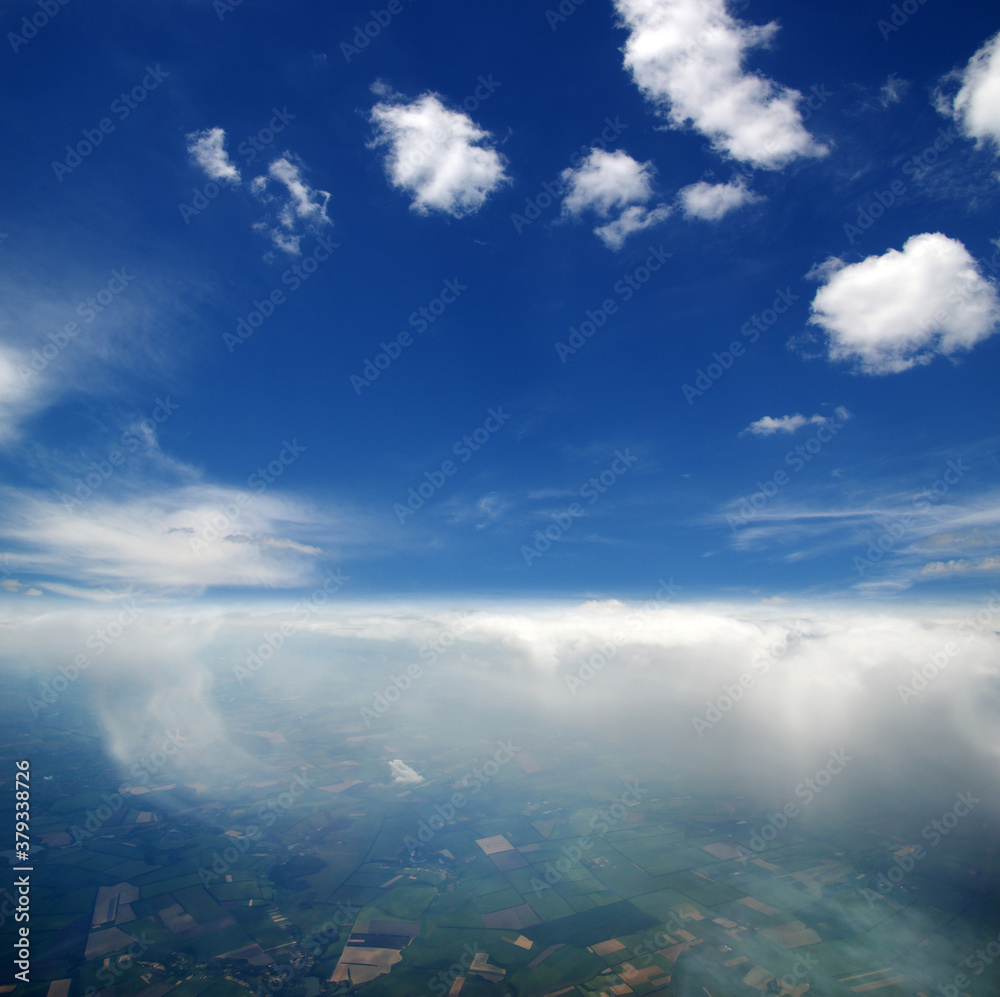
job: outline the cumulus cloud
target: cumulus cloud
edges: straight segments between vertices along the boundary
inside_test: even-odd
[[[474,213],[482,207],[489,195],[508,181],[503,159],[493,146],[493,136],[474,122],[468,114],[447,108],[438,94],[426,93],[412,100],[387,92],[372,110],[370,119],[377,133],[369,148],[387,147],[384,164],[389,181],[412,197],[411,209],[420,214],[439,211],[457,218]]]
[[[893,249],[850,266],[833,257],[810,272],[823,283],[812,303],[811,323],[819,326],[828,334],[828,355],[831,360],[853,362],[861,372],[869,374],[896,373],[931,361],[935,354],[950,355],[969,350],[995,332],[1000,318],[1000,298],[995,285],[980,274],[977,264],[961,242],[939,233],[926,233],[908,238],[901,251]]]
[[[742,179],[738,178],[726,184],[711,184],[707,182],[700,182],[683,188],[678,195],[686,217],[714,221],[743,206],[761,201],[763,197],[749,190]]]
[[[403,785],[417,785],[423,782],[423,777],[412,768],[400,759],[391,759],[389,764],[393,779],[392,780],[394,784]]]
[[[938,109],[953,117],[967,136],[981,142],[990,141],[1000,154],[1000,31],[983,45],[972,57],[964,70],[955,73],[945,82],[958,81],[959,88],[956,94],[950,96],[941,91],[937,96]]]
[[[225,131],[221,126],[188,134],[188,151],[194,160],[211,179],[238,183],[242,180],[239,171],[231,162],[225,149]]]
[[[741,435],[748,433],[755,435],[773,435],[780,432],[785,432],[792,434],[802,427],[809,425],[823,425],[829,422],[829,417],[818,414],[808,417],[801,414],[795,414],[775,418],[768,416],[763,417],[752,423],[742,431]],[[848,418],[849,414],[845,408],[839,406],[836,411],[836,416],[842,420]]]
[[[267,175],[255,178],[251,185],[253,192],[264,201],[276,204],[278,212],[277,225],[259,221],[254,227],[260,231],[266,231],[278,248],[292,255],[300,254],[300,243],[305,234],[315,232],[331,223],[326,210],[331,193],[311,187],[304,179],[301,168],[287,153],[270,164]],[[275,196],[270,192],[273,186],[272,181],[283,187],[284,191]]]
[[[798,106],[801,94],[762,76],[746,73],[743,66],[748,51],[771,43],[779,28],[774,22],[764,26],[749,25],[729,15],[724,0],[615,0],[616,9],[629,35],[624,51],[625,65],[639,88],[666,116],[675,129],[690,126],[710,139],[718,153],[768,169],[777,169],[799,157],[818,156],[828,151],[805,130]]]
[[[563,199],[563,212],[577,216],[590,209],[605,217],[614,209],[620,209],[634,203],[646,203],[652,196],[652,179],[655,172],[651,162],[641,164],[622,150],[611,152],[593,147],[579,167],[564,170],[560,178],[568,189]]]
[[[662,204],[652,209],[645,206],[654,196],[653,184],[655,169],[650,161],[641,164],[622,150],[611,152],[594,147],[578,167],[564,170],[560,177],[566,190],[563,201],[562,210],[564,216],[578,218],[589,212],[610,220],[594,229],[596,235],[612,250],[620,249],[629,235],[653,226],[669,216],[672,209]]]

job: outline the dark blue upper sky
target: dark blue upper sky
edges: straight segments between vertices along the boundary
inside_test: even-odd
[[[706,0],[603,0],[537,4],[226,2],[101,3],[8,3],[3,14],[2,105],[4,205],[0,211],[0,439],[4,478],[1,546],[9,595],[79,596],[108,585],[160,594],[301,587],[341,566],[355,594],[652,595],[663,576],[707,596],[833,594],[939,597],[995,585],[998,571],[997,371],[1000,17],[994,4],[800,4]]]

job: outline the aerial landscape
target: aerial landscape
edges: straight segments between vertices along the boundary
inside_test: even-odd
[[[0,208],[0,749],[5,869],[0,886],[0,993],[29,997],[647,997],[998,997],[1000,985],[1000,231],[1000,8],[987,2],[849,0],[832,6],[772,0],[545,0],[473,5],[447,0],[101,0],[11,0],[0,9],[4,198]]]

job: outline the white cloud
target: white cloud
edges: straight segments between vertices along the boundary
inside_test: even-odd
[[[897,77],[893,74],[890,74],[880,91],[880,98],[882,107],[885,108],[893,104],[900,103],[906,93],[909,89],[910,85],[909,81]]]
[[[710,139],[717,152],[768,169],[779,168],[798,157],[823,155],[826,151],[805,129],[798,107],[801,94],[762,76],[747,74],[742,67],[747,51],[769,44],[779,30],[775,22],[764,26],[749,25],[728,15],[725,0],[615,0],[616,9],[630,34],[625,47],[625,63],[639,89],[666,114],[675,129],[690,125]]]
[[[39,377],[27,366],[28,355],[19,356],[12,350],[0,345],[0,446],[11,443],[18,437],[20,421],[43,403],[38,392]]]
[[[216,127],[187,135],[188,151],[196,162],[211,179],[238,183],[242,180],[239,171],[230,161],[224,147],[225,139],[225,131],[220,127]]]
[[[161,488],[143,495],[105,496],[97,495],[68,505],[59,494],[37,495],[8,490],[3,497],[7,511],[3,538],[18,552],[10,557],[18,568],[84,585],[131,584],[148,590],[201,589],[212,586],[289,587],[308,583],[316,577],[316,559],[323,551],[313,540],[319,533],[329,537],[330,521],[300,501],[278,495],[250,493],[223,486],[200,484]]]
[[[301,167],[286,154],[270,164],[267,176],[258,176],[251,182],[251,191],[264,201],[280,203],[277,226],[264,222],[257,222],[254,227],[258,231],[267,232],[278,248],[292,255],[299,255],[301,240],[307,232],[314,233],[321,227],[331,224],[326,212],[331,193],[313,188],[303,179]],[[271,181],[275,181],[285,188],[284,198],[274,196],[268,193]]]
[[[394,784],[405,785],[418,785],[424,781],[422,776],[418,774],[415,770],[400,759],[392,759],[389,762]]]
[[[894,249],[849,266],[834,257],[810,272],[824,283],[812,302],[811,323],[820,326],[829,335],[828,350],[830,360],[855,362],[861,372],[871,374],[895,373],[930,361],[935,354],[950,355],[969,349],[994,333],[1000,318],[1000,302],[995,285],[980,274],[976,263],[962,243],[938,233],[926,233],[908,238],[901,252]]]
[[[950,575],[1000,571],[1000,556],[992,556],[977,562],[971,562],[965,559],[952,560],[945,562],[940,561],[927,563],[920,571],[920,575],[926,577],[930,576],[941,577]]]
[[[651,162],[641,164],[622,150],[611,152],[593,147],[579,167],[566,169],[561,175],[561,179],[568,189],[563,201],[563,213],[578,216],[589,210],[606,217],[615,209],[622,209],[633,203],[645,203],[653,197],[652,182],[655,171]]]
[[[671,214],[671,208],[663,204],[651,210],[644,206],[653,198],[653,181],[655,170],[651,162],[640,163],[623,151],[608,152],[594,147],[579,167],[564,170],[560,178],[567,189],[561,209],[564,215],[577,218],[587,212],[593,212],[602,218],[609,218],[614,212],[619,214],[594,230],[605,245],[616,251],[621,248],[628,236],[660,222]]]
[[[726,184],[713,184],[701,182],[683,188],[678,195],[686,217],[714,221],[720,219],[730,212],[743,206],[763,200],[762,196],[749,190],[742,179],[736,179]]]
[[[448,109],[437,94],[426,93],[410,101],[398,95],[388,94],[371,111],[371,120],[377,135],[368,147],[388,146],[384,164],[390,183],[412,195],[411,209],[422,215],[434,210],[462,218],[481,209],[490,194],[508,181],[502,157],[493,147],[491,133],[479,127],[466,113]]]
[[[786,432],[790,434],[807,425],[822,425],[829,422],[829,417],[818,414],[808,417],[801,414],[795,414],[775,418],[767,416],[757,420],[744,429],[741,434],[750,433],[756,435],[773,435],[779,432]],[[842,407],[838,407],[836,413],[840,419],[849,418],[849,413]]]
[[[303,181],[299,167],[283,157],[270,164],[269,169],[270,176],[281,182],[287,189],[291,199],[282,212],[282,222],[291,228],[295,217],[315,223],[324,224],[330,222],[325,212],[330,195],[328,192],[313,189]]]
[[[952,116],[966,135],[979,141],[992,141],[1000,153],[1000,31],[975,53],[963,71],[955,73],[952,78],[960,80],[961,87],[951,99],[939,93],[938,102],[939,109]]]
[[[621,216],[595,229],[595,234],[611,249],[616,251],[621,249],[627,237],[634,233],[651,227],[666,219],[673,212],[670,207],[662,204],[651,210],[643,206],[635,205],[626,209]]]

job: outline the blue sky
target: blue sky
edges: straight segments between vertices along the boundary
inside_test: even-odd
[[[6,200],[0,212],[0,549],[5,599],[93,600],[109,589],[161,600],[296,594],[343,570],[351,596],[652,597],[664,577],[705,598],[967,599],[996,587],[1000,570],[996,408],[1000,181],[1000,19],[993,4],[792,4],[703,0],[589,0],[556,4],[161,2],[145,5],[5,4],[2,112]]]

